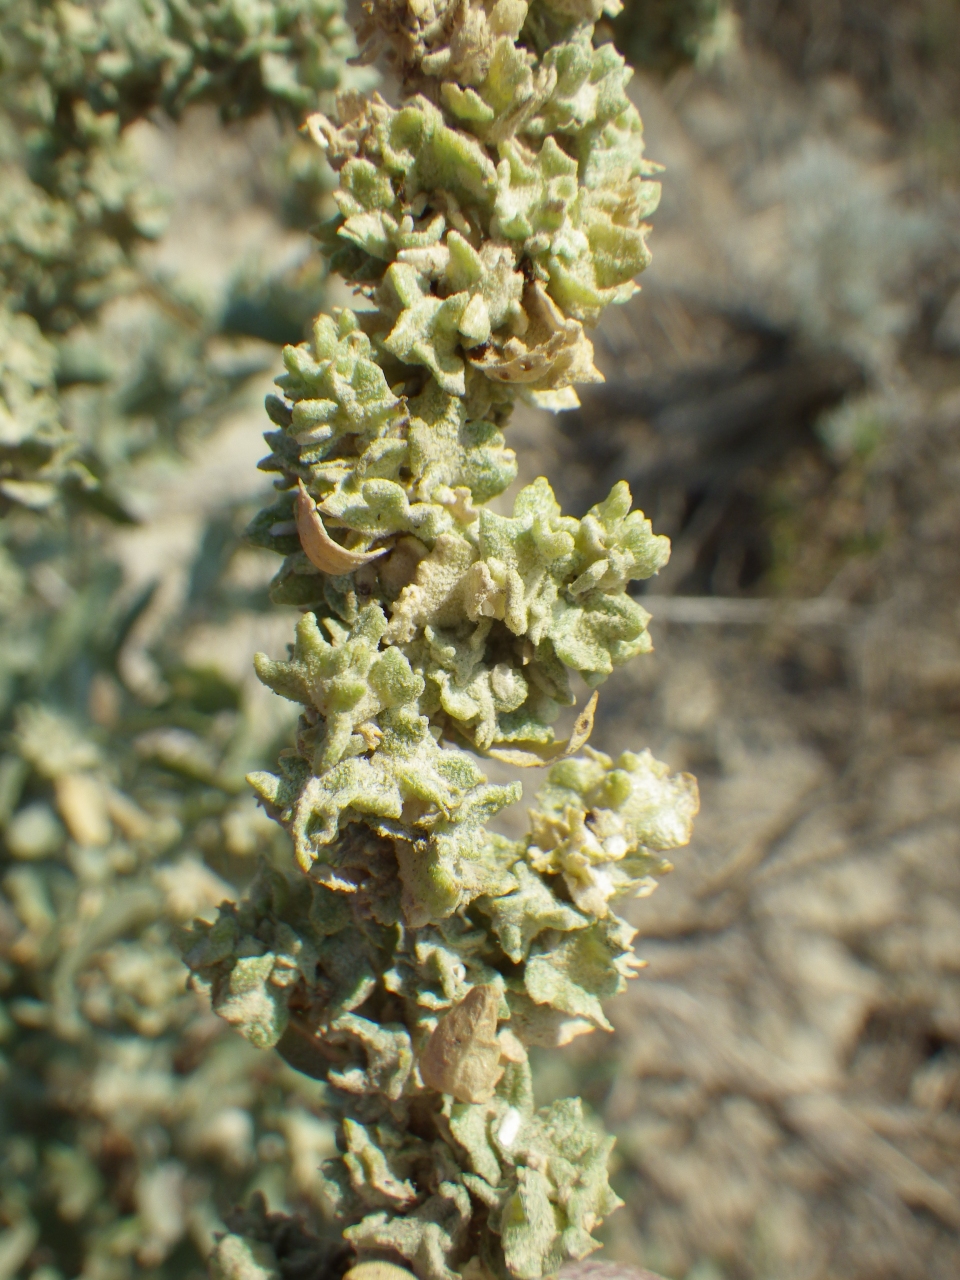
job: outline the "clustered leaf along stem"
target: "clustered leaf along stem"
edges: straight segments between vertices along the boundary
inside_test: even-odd
[[[400,104],[344,92],[332,119],[315,113],[306,127],[339,176],[336,217],[322,231],[323,250],[363,304],[317,317],[311,341],[286,350],[267,437],[279,498],[252,523],[252,541],[284,556],[272,597],[303,610],[288,660],[255,659],[261,681],[303,707],[295,747],[283,753],[278,771],[250,777],[263,805],[290,833],[301,875],[262,870],[246,898],[195,929],[186,954],[195,986],[251,1040],[325,1081],[340,1128],[340,1154],[323,1168],[327,1196],[357,1257],[405,1262],[422,1280],[493,1276],[533,1280],[598,1247],[592,1230],[619,1203],[606,1180],[610,1140],[585,1119],[578,1098],[536,1108],[527,1051],[611,1026],[601,1007],[638,969],[633,930],[610,906],[625,893],[649,894],[670,850],[687,842],[697,805],[696,783],[641,753],[611,758],[584,746],[593,708],[565,743],[556,743],[554,722],[574,702],[571,675],[597,687],[615,667],[650,649],[646,614],[626,585],[657,573],[670,553],[620,483],[581,519],[564,516],[545,478],[518,491],[509,516],[490,508],[517,473],[503,434],[518,398],[555,411],[577,404],[575,384],[599,380],[587,331],[609,303],[627,301],[649,259],[644,219],[658,204],[657,168],[643,157],[641,119],[624,92],[631,72],[611,44],[595,44],[595,24],[616,0],[367,0],[363,38],[369,58],[386,51],[403,86]],[[486,821],[521,797],[521,784],[490,785],[476,760],[487,753],[522,765],[555,761],[521,841],[487,831]],[[242,1275],[243,1239],[226,1237],[213,1263],[222,1275]]]

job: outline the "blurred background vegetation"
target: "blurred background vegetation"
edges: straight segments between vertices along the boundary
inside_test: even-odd
[[[960,292],[958,0],[631,0],[605,32],[633,62],[650,155],[667,166],[643,293],[600,327],[596,350],[608,380],[559,418],[524,410],[511,429],[524,483],[542,472],[578,515],[622,476],[675,553],[649,591],[657,653],[605,686],[594,742],[607,752],[642,745],[700,777],[704,801],[695,841],[654,897],[631,907],[651,965],[613,1011],[614,1039],[590,1038],[538,1064],[543,1099],[581,1090],[619,1137],[615,1183],[626,1204],[607,1227],[607,1254],[686,1280],[952,1280],[960,1271],[960,615]],[[349,66],[350,29],[327,0],[59,3],[7,0],[0,8],[0,1018],[0,1280],[183,1280],[204,1275],[202,1259],[234,1205],[256,1193],[322,1232],[325,1208],[314,1171],[332,1143],[319,1086],[233,1035],[187,991],[174,940],[178,925],[244,889],[260,861],[285,858],[284,837],[253,806],[242,775],[274,757],[292,729],[287,710],[250,676],[253,650],[282,655],[291,620],[268,602],[272,558],[244,545],[241,532],[264,492],[261,400],[279,366],[279,343],[297,340],[317,308],[348,299],[324,274],[307,232],[325,214],[330,178],[293,126],[340,83],[370,83]],[[317,1275],[316,1254],[290,1230],[278,1249],[289,1278]]]

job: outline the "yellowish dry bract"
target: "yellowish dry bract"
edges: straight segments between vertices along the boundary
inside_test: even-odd
[[[495,1036],[502,993],[495,987],[482,985],[471,989],[465,997],[440,1019],[420,1057],[418,1065],[423,1082],[427,1087],[452,1096],[460,1102],[478,1104],[489,1102],[504,1071],[500,1066],[501,1047]]]

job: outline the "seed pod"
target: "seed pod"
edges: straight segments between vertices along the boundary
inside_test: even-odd
[[[496,1039],[497,1019],[500,997],[498,989],[492,985],[481,985],[474,988],[438,1022],[421,1056],[419,1064],[421,1077],[427,1087],[451,1095],[459,1101],[469,1103],[483,1103],[489,1101],[503,1072],[500,1066],[501,1048]]]
[[[296,525],[302,548],[312,564],[322,572],[332,575],[341,575],[349,573],[385,554],[389,548],[385,547],[375,551],[363,553],[350,551],[330,538],[314,502],[303,483],[299,479],[296,503]]]

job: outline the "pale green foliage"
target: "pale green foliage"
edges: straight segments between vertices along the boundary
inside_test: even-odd
[[[201,1267],[225,1212],[259,1185],[292,1207],[317,1209],[324,1202],[313,1168],[333,1145],[332,1127],[316,1118],[322,1087],[218,1029],[187,988],[173,934],[183,922],[238,892],[219,876],[248,880],[248,855],[288,844],[243,795],[243,772],[263,762],[264,744],[224,678],[186,666],[180,653],[153,653],[159,684],[142,702],[122,681],[120,652],[148,599],[118,598],[121,570],[93,510],[126,520],[125,491],[135,459],[161,455],[215,425],[259,360],[216,338],[217,317],[202,314],[171,286],[152,285],[152,298],[125,302],[120,324],[72,326],[74,319],[122,284],[144,282],[127,271],[128,194],[142,202],[142,176],[125,164],[117,114],[94,115],[79,101],[74,116],[85,128],[81,147],[52,94],[55,50],[49,49],[48,79],[34,76],[27,88],[47,97],[50,120],[36,118],[8,42],[0,78],[0,136],[5,150],[0,212],[0,270],[7,290],[0,315],[0,822],[0,1025],[4,1141],[0,1162],[0,1271],[36,1273],[39,1244],[46,1274],[177,1280]],[[239,604],[236,590],[224,592],[206,564],[202,604],[216,612]],[[31,10],[54,23],[71,9],[45,4]],[[4,34],[19,41],[32,33],[26,20]],[[7,5],[1,18],[24,17],[26,6]],[[90,19],[103,12],[90,4],[75,13]],[[209,854],[220,875],[204,867],[200,854]]]
[[[573,907],[554,877],[561,866],[577,865],[571,849],[565,863],[543,868],[546,856],[530,836],[526,844],[487,834],[468,819],[434,824],[434,838],[397,839],[398,823],[378,823],[371,816],[367,823],[380,827],[380,839],[364,837],[354,826],[328,852],[319,877],[300,888],[266,872],[239,909],[231,907],[212,930],[207,928],[187,958],[222,1013],[259,1043],[276,1043],[286,1028],[286,989],[298,984],[313,1002],[309,1019],[323,1024],[366,1003],[377,987],[378,955],[391,950],[396,958],[386,981],[387,989],[435,1013],[463,997],[471,986],[489,982],[503,988],[508,1007],[530,1020],[529,1001],[605,1026],[598,999],[621,989],[630,969],[633,931],[609,912]],[[648,756],[623,758],[616,769],[596,753],[591,761],[601,773],[595,785],[604,795],[618,797],[633,782],[636,795],[614,810],[595,809],[590,816],[590,837],[620,821],[636,856],[626,864],[646,877],[670,868],[650,848],[671,848],[688,840],[696,789],[689,777],[672,778]],[[568,802],[556,826],[562,831],[581,795],[554,780],[538,798],[534,832],[542,831],[551,820],[543,816],[563,798]],[[549,1017],[530,1042],[541,1043],[565,1036]],[[507,960],[525,965],[523,982],[498,977]],[[652,883],[624,877],[608,895]],[[504,799],[496,795],[474,806],[489,812]],[[445,866],[457,836],[455,869]],[[638,852],[640,831],[650,843]],[[436,828],[448,827],[446,843]],[[392,942],[383,929],[398,930]],[[553,769],[562,777],[569,763]]]
[[[614,1141],[596,1134],[582,1112],[579,1099],[566,1099],[539,1110],[521,1130],[514,1148],[508,1153],[498,1144],[503,1161],[515,1163],[516,1186],[502,1207],[500,1227],[507,1270],[525,1280],[554,1273],[567,1258],[582,1256],[594,1246],[590,1234],[594,1225],[620,1204],[607,1183],[607,1160]]]
[[[14,1],[0,13],[0,694],[3,734],[0,774],[0,1024],[4,1143],[0,1159],[0,1269],[10,1274],[177,1278],[197,1273],[230,1206],[259,1186],[292,1208],[319,1210],[324,1201],[315,1166],[333,1147],[332,1126],[317,1119],[323,1088],[222,1031],[188,991],[173,937],[179,924],[237,892],[199,859],[208,852],[220,872],[248,878],[241,858],[287,843],[240,794],[243,771],[262,760],[225,681],[172,662],[170,686],[141,703],[119,680],[118,650],[146,601],[117,600],[119,571],[92,520],[65,518],[64,491],[121,520],[130,459],[216,424],[232,390],[255,370],[232,353],[217,365],[209,338],[216,322],[138,272],[134,250],[160,229],[159,207],[125,146],[124,126],[161,105],[175,111],[195,97],[221,102],[228,114],[314,105],[348,39],[337,5],[23,4]],[[79,317],[95,320],[102,301],[147,283],[153,297],[128,304],[120,340],[75,323]],[[204,601],[217,596],[205,565]],[[327,66],[306,67],[308,49]],[[102,696],[96,725],[87,711]]]
[[[322,1190],[310,1164],[333,1149],[332,1127],[317,1119],[322,1087],[218,1028],[190,992],[173,938],[180,925],[237,893],[197,855],[202,846],[227,873],[243,876],[248,853],[270,848],[269,826],[246,800],[236,762],[258,756],[247,719],[231,713],[228,738],[224,718],[200,709],[225,688],[208,674],[172,666],[181,692],[165,706],[147,708],[121,688],[112,659],[127,610],[114,596],[115,576],[84,565],[86,550],[47,513],[35,515],[20,505],[3,521],[6,540],[36,572],[20,574],[4,553],[0,595],[0,682],[4,735],[0,766],[0,1034],[4,1080],[0,1200],[5,1258],[15,1257],[13,1242],[24,1240],[23,1259],[42,1241],[51,1270],[129,1280],[147,1273],[161,1280],[175,1280],[200,1267],[224,1212],[258,1185],[301,1209],[323,1205]],[[188,747],[207,764],[204,778],[191,777],[161,745],[177,721],[182,763]],[[42,583],[70,580],[70,598],[51,606],[30,578]],[[89,688],[100,688],[102,724],[92,724],[83,707]],[[58,534],[70,547],[52,552]]]
[[[312,130],[340,175],[339,216],[327,230],[333,266],[374,298],[384,349],[406,364],[425,364],[444,391],[463,396],[466,372],[473,368],[495,383],[515,384],[547,403],[576,384],[599,378],[581,322],[594,323],[605,304],[627,300],[636,289],[632,278],[649,263],[643,219],[657,207],[660,185],[650,180],[657,167],[643,159],[641,119],[623,91],[630,74],[611,44],[594,50],[588,27],[549,47],[541,59],[515,42],[527,5],[501,2],[493,12],[499,34],[470,25],[457,61],[442,66],[436,53],[420,66],[439,78],[440,109],[422,93],[395,110],[378,97],[346,109],[341,125],[313,116]],[[485,14],[482,6],[463,5],[461,14]]]
[[[80,421],[59,394],[66,385],[127,382],[112,404],[98,406],[97,418],[114,418],[131,379],[117,376],[113,350],[78,362],[62,339],[82,322],[95,321],[105,301],[140,291],[160,297],[153,354],[160,365],[181,345],[179,377],[211,385],[203,344],[201,317],[179,326],[170,319],[191,309],[158,281],[144,279],[137,249],[162,234],[166,200],[145,178],[126,136],[127,125],[165,112],[176,117],[192,102],[214,102],[229,119],[268,109],[295,121],[344,80],[343,64],[354,46],[338,0],[290,0],[278,6],[265,1],[195,0],[172,4],[154,0],[118,0],[83,4],[12,0],[0,9],[0,336],[3,352],[0,380],[0,475],[3,497],[37,509],[54,506],[64,492],[112,514],[121,514],[116,495],[103,488],[104,475]],[[110,423],[89,428],[112,461],[130,452]],[[26,319],[31,316],[45,336],[60,340],[54,349]],[[198,386],[194,398],[198,410],[208,409]],[[90,330],[82,338],[91,347]]]
[[[273,689],[335,719],[324,729],[326,764],[335,763],[350,734],[385,708],[415,698],[430,717],[447,716],[459,732],[482,748],[501,742],[550,743],[558,709],[572,702],[566,667],[597,683],[623,662],[649,648],[646,611],[624,591],[628,581],[653,575],[666,561],[670,546],[631,505],[624,482],[581,520],[563,516],[548,483],[541,479],[518,494],[510,518],[474,507],[504,489],[514,474],[513,459],[493,421],[467,418],[468,404],[432,382],[410,401],[394,395],[355,314],[344,310],[336,321],[320,317],[312,345],[286,350],[287,373],[278,381],[286,396],[268,407],[282,429],[268,435],[273,451],[262,466],[305,481],[330,525],[353,532],[352,549],[380,548],[389,537],[390,553],[364,568],[358,579],[330,580],[305,560],[292,522],[293,494],[258,517],[250,533],[260,545],[291,553],[275,586],[275,600],[335,611],[322,652],[327,667],[368,683],[364,692],[354,683],[349,715],[326,699],[348,697],[342,676],[335,694],[308,691],[302,653],[285,675],[285,664],[262,663],[258,670]],[[384,611],[362,672],[357,666],[358,636],[349,656],[332,652],[345,644],[345,623],[357,626],[359,599],[379,601]],[[407,661],[370,667],[379,640],[401,647]],[[315,622],[301,625],[298,649],[319,633]],[[407,691],[411,670],[421,686]]]
[[[443,899],[447,914],[459,905],[457,887],[461,846],[472,843],[474,827],[520,797],[519,786],[490,786],[470,755],[440,748],[429,730],[429,721],[410,706],[383,709],[376,725],[370,720],[367,739],[358,733],[351,741],[355,754],[325,769],[322,750],[317,774],[304,770],[302,760],[289,764],[279,777],[267,773],[250,776],[266,807],[290,828],[300,864],[306,871],[318,854],[335,840],[341,828],[363,816],[376,831],[415,841],[418,857],[430,865],[422,889],[433,911]],[[301,736],[301,753],[309,752],[309,728]],[[379,660],[387,669],[401,664]]]
[[[244,792],[243,772],[264,762],[270,730],[238,706],[239,690],[221,676],[185,663],[181,652],[158,643],[156,688],[142,701],[123,681],[121,650],[148,600],[119,596],[121,572],[92,506],[118,517],[133,458],[167,454],[167,447],[214,425],[256,363],[214,364],[211,320],[181,306],[176,321],[145,305],[126,308],[123,332],[99,342],[85,329],[65,340],[44,336],[31,316],[0,310],[3,445],[0,458],[0,719],[0,1025],[4,1144],[0,1160],[0,1246],[11,1276],[41,1239],[52,1274],[176,1280],[200,1267],[225,1212],[257,1186],[301,1211],[324,1204],[314,1166],[333,1146],[332,1125],[317,1119],[322,1088],[218,1028],[187,988],[174,934],[182,922],[238,893],[221,875],[246,883],[251,854],[289,845]],[[203,608],[214,612],[258,604],[226,586],[203,563]],[[58,490],[87,496],[83,514],[56,500]],[[180,642],[186,630],[182,614],[172,629]],[[195,599],[188,604],[189,622],[197,622]],[[208,853],[220,875],[203,866]]]
[[[561,762],[551,770],[549,785],[538,794],[538,809],[531,814],[533,842],[527,853],[537,870],[550,874],[562,873],[573,902],[582,910],[598,917],[606,916],[611,897],[633,890],[655,887],[649,874],[671,869],[656,854],[684,843],[697,808],[697,785],[689,775],[670,776],[668,769],[649,754],[623,753],[614,769],[611,758],[586,748],[586,758]]]
[[[18,99],[43,111],[42,83],[51,91],[87,101],[97,109],[118,111],[124,121],[148,99],[177,115],[191,101],[214,98],[229,117],[252,112],[271,102],[309,108],[320,91],[336,87],[352,43],[339,5],[333,0],[289,0],[277,5],[261,0],[193,0],[179,4],[151,3],[146,0],[109,0],[100,4],[61,3],[55,6],[16,0],[5,6],[2,27],[5,69],[13,63],[19,80],[26,82]]]
[[[0,308],[0,329],[4,334],[0,364],[0,493],[4,513],[12,504],[42,512],[54,519],[79,506],[125,522],[130,519],[125,491],[137,462],[147,456],[180,455],[184,447],[215,426],[242,395],[246,381],[264,367],[264,350],[230,351],[217,331],[217,319],[186,304],[175,288],[156,288],[160,302],[128,304],[121,325],[110,323],[101,328],[83,327],[61,336],[42,334],[32,317]]]
[[[296,746],[282,754],[279,772],[250,775],[265,808],[291,833],[303,878],[263,871],[244,902],[195,927],[184,955],[214,1009],[251,1039],[325,1082],[341,1124],[340,1155],[322,1166],[327,1198],[359,1256],[403,1259],[422,1280],[454,1280],[460,1273],[537,1280],[598,1246],[591,1232],[617,1203],[606,1178],[610,1141],[595,1133],[576,1099],[535,1109],[527,1048],[558,1047],[595,1028],[612,1029],[602,1007],[636,973],[635,930],[609,908],[619,894],[651,891],[667,850],[686,843],[697,804],[696,784],[644,755],[566,759],[590,728],[554,745],[554,721],[573,700],[571,672],[595,686],[626,660],[649,649],[648,616],[626,587],[659,571],[670,553],[621,484],[581,519],[565,516],[543,477],[518,492],[509,515],[483,505],[508,487],[516,470],[502,433],[520,394],[554,410],[577,403],[573,384],[599,378],[585,326],[634,292],[633,276],[648,263],[643,220],[658,198],[637,112],[624,94],[629,72],[611,46],[592,43],[601,3],[554,0],[408,4],[403,0],[369,0],[367,37],[390,46],[407,94],[398,106],[341,94],[335,119],[313,115],[309,130],[339,174],[338,215],[322,234],[333,264],[374,306],[318,318],[311,342],[286,350],[263,468],[278,475],[279,500],[253,522],[251,539],[285,556],[273,597],[304,610],[286,661],[257,656],[259,678],[302,708]],[[519,796],[520,786],[490,786],[466,746],[536,763],[552,748],[555,765],[520,842],[487,832],[483,823]],[[242,1232],[223,1248],[219,1274],[256,1275],[260,1260],[243,1252]]]
[[[265,869],[241,904],[223,907],[216,924],[197,926],[185,959],[217,1011],[259,1046],[275,1045],[294,1066],[325,1078],[344,1124],[344,1158],[324,1166],[328,1199],[350,1226],[346,1238],[362,1249],[388,1249],[405,1258],[428,1280],[451,1280],[450,1263],[464,1248],[474,1215],[482,1211],[490,1228],[480,1257],[495,1270],[499,1237],[509,1273],[531,1278],[552,1272],[564,1258],[589,1252],[591,1227],[616,1203],[605,1178],[608,1142],[595,1136],[572,1100],[535,1112],[523,1044],[555,1047],[596,1027],[611,1029],[600,1003],[623,989],[638,964],[631,948],[635,930],[614,915],[573,907],[533,840],[510,842],[464,823],[452,823],[453,835],[466,828],[454,874],[433,858],[429,840],[399,837],[400,825],[383,824],[378,838],[354,824],[330,850],[319,880],[291,880]],[[556,765],[535,815],[535,832],[557,811],[566,815],[588,795],[612,806],[593,809],[589,821],[603,831],[619,820],[636,857],[622,859],[647,891],[650,873],[670,868],[650,850],[686,842],[695,805],[695,785],[690,778],[673,779],[647,755],[611,762],[594,752],[589,759]],[[415,1065],[438,1019],[480,984],[500,990],[507,1068],[490,1104],[473,1104],[446,1097],[432,1147],[408,1133],[408,1116],[425,1092]],[[622,878],[610,895],[638,884]],[[546,1217],[536,1206],[554,1205]],[[424,1177],[425,1159],[435,1171]]]
[[[56,119],[47,120],[41,109],[9,110],[16,93],[0,79],[0,90],[6,89],[0,121],[0,289],[7,305],[35,316],[45,330],[63,331],[136,282],[131,254],[138,243],[156,238],[164,227],[165,215],[160,194],[147,183],[123,139],[119,117],[114,113],[97,114],[84,100],[68,106],[70,125],[65,130]],[[50,112],[58,105],[55,98],[46,107]]]
[[[210,1259],[209,1267],[212,1280],[279,1280],[280,1272],[277,1266],[275,1256],[268,1244],[246,1239],[231,1234],[219,1239]]]
[[[0,289],[17,309],[29,310],[46,326],[61,330],[131,283],[133,248],[163,230],[163,209],[124,143],[125,126],[159,107],[176,116],[190,101],[215,101],[228,116],[248,115],[270,106],[295,116],[319,102],[321,93],[336,88],[352,43],[338,0],[293,0],[278,6],[262,0],[242,4],[225,0],[189,0],[185,4],[149,3],[144,0],[110,0],[103,4],[45,4],[32,0],[12,0],[0,16]]]
[[[483,501],[502,491],[516,475],[515,461],[494,421],[468,418],[463,401],[431,384],[419,395],[402,400],[390,389],[383,369],[352,311],[342,311],[335,322],[324,315],[317,320],[312,343],[284,351],[288,372],[278,380],[285,399],[273,398],[267,406],[281,430],[267,436],[273,451],[262,467],[301,477],[319,501],[321,512],[332,522],[359,531],[368,545],[372,535],[407,532],[432,545],[439,534],[451,529],[463,506],[454,490],[466,487],[472,500]],[[300,547],[295,534],[282,527],[293,511],[289,500],[271,509],[253,528],[256,540],[278,552]],[[398,579],[398,566],[387,581]]]
[[[35,472],[51,460],[66,438],[56,394],[55,376],[57,351],[43,336],[32,318],[0,309],[0,477],[0,489],[4,495],[29,505],[42,507],[48,504],[53,494],[43,485],[31,480]]]

